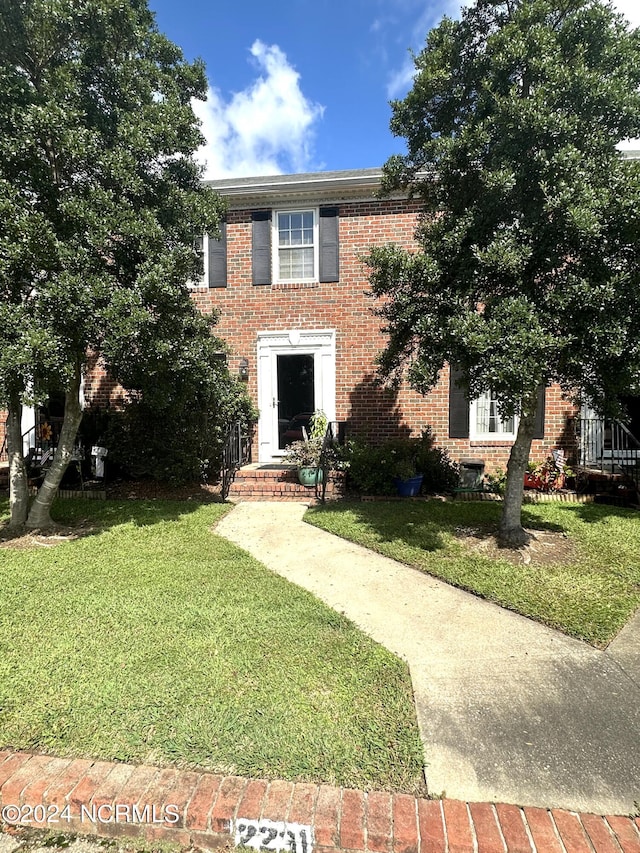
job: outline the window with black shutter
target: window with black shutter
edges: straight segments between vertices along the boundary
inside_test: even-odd
[[[254,285],[267,285],[271,283],[271,211],[257,211],[252,214],[252,281]]]
[[[219,226],[219,237],[213,237],[209,236],[207,241],[208,245],[207,283],[210,288],[222,288],[227,286],[227,252],[226,223],[222,222]]]
[[[252,260],[253,284],[324,282],[335,282],[339,280],[339,232],[338,207],[303,208],[268,211],[255,211],[252,215]]]
[[[517,432],[517,417],[504,418],[500,416],[495,398],[491,392],[487,392],[473,401],[469,400],[463,383],[459,384],[462,378],[462,372],[455,368],[450,369],[449,404],[449,438],[469,438],[481,440],[514,440]],[[544,438],[546,387],[540,386],[539,393],[534,438]]]

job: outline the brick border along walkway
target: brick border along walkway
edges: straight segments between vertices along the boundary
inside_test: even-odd
[[[164,840],[186,846],[216,848],[235,845],[234,820],[279,821],[312,826],[313,846],[306,853],[332,853],[337,850],[381,853],[576,853],[640,853],[640,818],[592,815],[500,804],[418,799],[408,795],[361,791],[316,784],[256,780],[172,769],[6,752],[0,752],[0,797],[6,825],[15,822],[13,805],[22,815],[21,825],[109,837],[143,836],[150,841]],[[38,807],[34,816],[62,817],[55,823],[28,821],[30,808]],[[138,811],[131,817],[134,803]]]

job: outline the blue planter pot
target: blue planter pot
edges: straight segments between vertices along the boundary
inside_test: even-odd
[[[298,478],[301,485],[308,487],[312,487],[319,483],[323,483],[323,473],[322,469],[318,469],[315,467],[303,467],[298,469]]]
[[[400,480],[399,478],[395,478],[394,482],[399,496],[404,497],[412,497],[419,494],[423,480],[423,475],[419,475],[406,480]]]

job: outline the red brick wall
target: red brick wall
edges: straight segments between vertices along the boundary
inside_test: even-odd
[[[448,370],[443,371],[440,384],[425,398],[403,387],[397,394],[374,385],[375,358],[384,344],[379,321],[372,313],[373,301],[364,294],[368,286],[366,266],[361,259],[372,245],[392,242],[411,247],[419,206],[405,201],[375,200],[340,204],[340,279],[339,283],[251,285],[251,211],[234,211],[229,214],[227,228],[228,262],[228,287],[223,289],[197,289],[192,296],[203,313],[218,310],[220,319],[216,332],[233,347],[229,362],[232,371],[237,371],[242,357],[249,362],[248,392],[257,400],[257,336],[259,332],[292,329],[336,329],[336,417],[349,422],[350,432],[360,434],[371,440],[381,440],[392,435],[417,433],[428,424],[433,427],[438,443],[449,450],[454,459],[467,458],[485,459],[488,469],[506,465],[510,444],[501,442],[482,443],[448,439]],[[547,390],[547,422],[544,440],[534,442],[532,457],[541,460],[550,449],[563,443],[567,412],[572,413],[572,407],[561,399],[558,388]]]
[[[105,408],[118,408],[124,401],[126,393],[109,375],[100,359],[91,353],[88,359],[88,368],[85,374],[83,387],[85,403],[88,407]]]
[[[257,400],[256,348],[258,332],[291,329],[335,328],[336,332],[336,418],[349,421],[349,430],[375,442],[394,435],[418,434],[427,424],[433,428],[438,445],[446,448],[454,459],[469,458],[483,459],[488,471],[506,464],[511,444],[503,441],[481,442],[448,438],[448,368],[443,371],[438,386],[425,398],[404,387],[397,393],[377,388],[374,382],[375,358],[384,344],[379,321],[372,313],[372,300],[366,296],[367,270],[361,259],[372,245],[392,242],[411,247],[419,206],[400,200],[369,201],[340,204],[340,279],[339,283],[253,286],[251,280],[251,211],[230,212],[227,229],[228,253],[228,287],[223,289],[195,289],[192,297],[203,312],[219,311],[220,319],[216,332],[231,345],[230,368],[237,372],[241,358],[249,360],[249,393]],[[572,447],[566,421],[574,412],[572,405],[563,399],[557,386],[547,389],[545,438],[533,442],[532,459],[542,460],[553,447],[564,446],[571,456]],[[99,407],[120,405],[124,391],[109,378],[100,362],[92,356],[84,387],[86,403]],[[0,412],[0,447],[4,438],[4,416]]]

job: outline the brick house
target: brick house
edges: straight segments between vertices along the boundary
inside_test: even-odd
[[[246,379],[248,391],[261,412],[252,443],[252,462],[266,464],[281,461],[285,446],[308,414],[319,408],[331,419],[346,422],[348,433],[376,442],[392,436],[418,434],[427,425],[432,427],[438,445],[446,449],[454,460],[483,462],[486,471],[505,466],[515,435],[516,421],[499,419],[491,395],[469,402],[457,386],[448,367],[442,371],[438,385],[426,398],[405,387],[395,392],[378,387],[375,381],[375,360],[385,341],[368,290],[367,268],[362,259],[371,246],[393,242],[411,248],[421,204],[401,196],[377,199],[381,169],[347,171],[219,180],[210,183],[229,203],[220,239],[201,238],[204,273],[202,280],[191,285],[192,297],[201,311],[220,314],[216,333],[230,344],[229,369]],[[563,447],[571,459],[576,451],[574,420],[580,414],[555,385],[545,389],[530,457],[539,462],[554,448]],[[92,405],[116,404],[121,392],[94,362],[84,382],[85,401]],[[600,421],[591,450],[595,456],[612,440]],[[33,412],[26,409],[23,424],[29,429],[35,421]],[[640,428],[640,405],[636,405],[634,418]],[[0,415],[0,444],[4,432]]]
[[[230,369],[246,375],[249,392],[261,411],[251,454],[255,462],[272,463],[281,458],[291,418],[321,408],[330,419],[348,422],[348,431],[374,441],[395,435],[418,434],[428,423],[433,429],[438,443],[456,459],[484,460],[487,470],[506,463],[514,437],[515,422],[498,419],[490,395],[469,404],[445,368],[437,387],[425,398],[403,386],[397,394],[375,386],[375,358],[385,343],[378,318],[372,313],[373,301],[367,294],[367,269],[362,259],[371,246],[392,242],[411,247],[420,205],[403,197],[375,198],[382,172],[378,169],[360,170],[212,181],[212,185],[228,200],[228,213],[221,240],[204,239],[203,246],[205,275],[192,294],[202,312],[219,311],[218,334],[231,345]],[[555,386],[546,389],[531,457],[541,459],[557,446],[570,447],[574,435],[567,422],[576,412]]]

